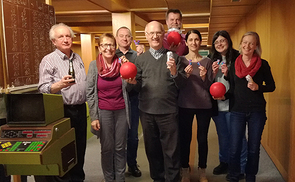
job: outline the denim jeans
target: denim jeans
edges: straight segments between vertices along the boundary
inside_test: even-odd
[[[230,112],[224,111],[219,111],[217,116],[214,116],[212,117],[214,122],[215,122],[218,138],[219,146],[219,158],[220,162],[229,163],[229,157],[230,137]],[[243,141],[241,155],[240,161],[241,167],[241,173],[245,173],[246,164],[247,158],[247,141],[245,136],[244,134]]]
[[[259,163],[260,147],[260,143],[262,134],[266,120],[266,116],[265,112],[249,112],[245,113],[241,112],[231,112],[230,119],[230,164],[229,162],[230,168],[230,182],[239,182],[240,166],[240,158],[242,146],[242,142],[246,127],[248,125],[248,153],[246,169],[246,182],[255,182],[256,175],[258,171]]]
[[[138,94],[137,94],[129,97],[131,112],[131,121],[130,125],[131,125],[130,129],[128,131],[127,150],[127,163],[129,167],[137,165],[137,161],[136,160],[137,156],[138,144],[139,139],[138,138],[138,133],[139,119],[139,115],[138,102],[139,104],[138,98]]]

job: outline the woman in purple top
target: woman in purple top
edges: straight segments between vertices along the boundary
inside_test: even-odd
[[[179,121],[181,158],[182,176],[182,182],[189,182],[189,164],[190,144],[192,136],[192,124],[195,114],[197,119],[197,135],[198,145],[199,161],[198,165],[200,182],[207,182],[205,170],[207,166],[208,144],[207,137],[208,139],[208,132],[212,110],[211,97],[208,91],[213,81],[212,62],[208,57],[202,57],[198,52],[201,45],[202,39],[200,32],[197,30],[191,30],[186,35],[186,44],[189,49],[189,53],[181,59],[186,66],[185,71],[187,74],[187,85],[182,89],[180,89],[178,102],[179,108]]]
[[[99,131],[100,135],[101,149],[101,163],[105,180],[107,182],[112,182],[115,180],[121,182],[125,181],[126,157],[126,146],[128,126],[129,122],[128,95],[125,88],[127,83],[121,78],[119,73],[120,67],[119,58],[115,55],[116,45],[115,37],[111,34],[107,33],[100,36],[99,43],[99,54],[96,60],[95,60],[90,63],[87,79],[87,99],[91,121],[92,130]]]

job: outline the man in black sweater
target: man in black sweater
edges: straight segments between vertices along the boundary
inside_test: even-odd
[[[183,64],[181,64],[180,57],[175,53],[173,53],[173,58],[170,58],[167,62],[167,56],[166,54],[168,50],[163,47],[164,29],[163,25],[156,21],[152,21],[146,25],[145,30],[146,38],[150,44],[150,49],[138,57],[135,62],[138,70],[136,80],[127,81],[130,83],[136,83],[135,87],[139,92],[139,101],[140,117],[143,129],[145,148],[150,167],[150,177],[156,182],[175,182],[179,181],[180,161],[178,134],[178,108],[177,104],[178,90],[185,82],[186,78]]]

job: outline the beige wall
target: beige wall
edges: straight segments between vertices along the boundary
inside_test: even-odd
[[[262,58],[267,60],[269,62],[276,84],[276,92],[264,94],[267,101],[267,115],[268,119],[264,130],[262,144],[283,176],[286,181],[295,182],[295,177],[294,173],[295,169],[295,149],[294,151],[295,143],[295,100],[295,76],[293,73],[295,66],[293,59],[295,59],[294,55],[295,51],[294,43],[295,17],[295,9],[294,0],[286,0],[282,1],[272,0],[262,0],[255,10],[254,10],[240,22],[231,34],[234,43],[234,47],[237,49],[242,35],[248,31],[255,31],[260,35],[262,47]]]

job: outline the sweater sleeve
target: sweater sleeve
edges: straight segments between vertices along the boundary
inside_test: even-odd
[[[233,94],[235,87],[234,79],[235,71],[235,66],[233,62],[230,67],[230,69],[228,73],[228,76],[226,77],[230,84],[230,88],[229,89],[226,93],[225,95],[225,99],[233,99]]]
[[[127,89],[128,91],[133,89],[138,92],[140,92],[142,83],[142,69],[140,63],[140,61],[139,61],[143,54],[139,56],[135,59],[135,64],[137,68],[137,72],[136,79],[137,83],[135,85],[129,84],[127,85]]]
[[[204,88],[208,90],[209,90],[209,89],[212,84],[214,80],[212,68],[212,63],[214,63],[210,60],[212,59],[206,58],[205,57],[206,61],[206,65],[204,65],[207,71],[205,81],[204,79],[203,85],[204,83]]]
[[[178,55],[174,53],[174,55],[173,55],[176,59],[175,58],[177,68],[177,72],[178,72],[176,77],[173,78],[174,81],[177,88],[179,89],[184,87],[186,83],[187,78],[186,75],[185,70],[184,72],[185,66],[185,65],[181,59]]]
[[[275,88],[275,84],[271,71],[271,69],[267,61],[263,60],[262,61],[263,72],[264,80],[264,84],[260,85],[259,86],[259,90],[261,90],[263,92],[272,92],[274,91],[276,87]]]
[[[97,72],[96,61],[92,61],[89,66],[89,68],[87,76],[87,80],[86,95],[87,101],[89,108],[89,112],[91,120],[91,121],[98,120],[99,118],[98,105],[97,86],[97,79],[96,79],[98,75],[97,75],[98,73]]]

